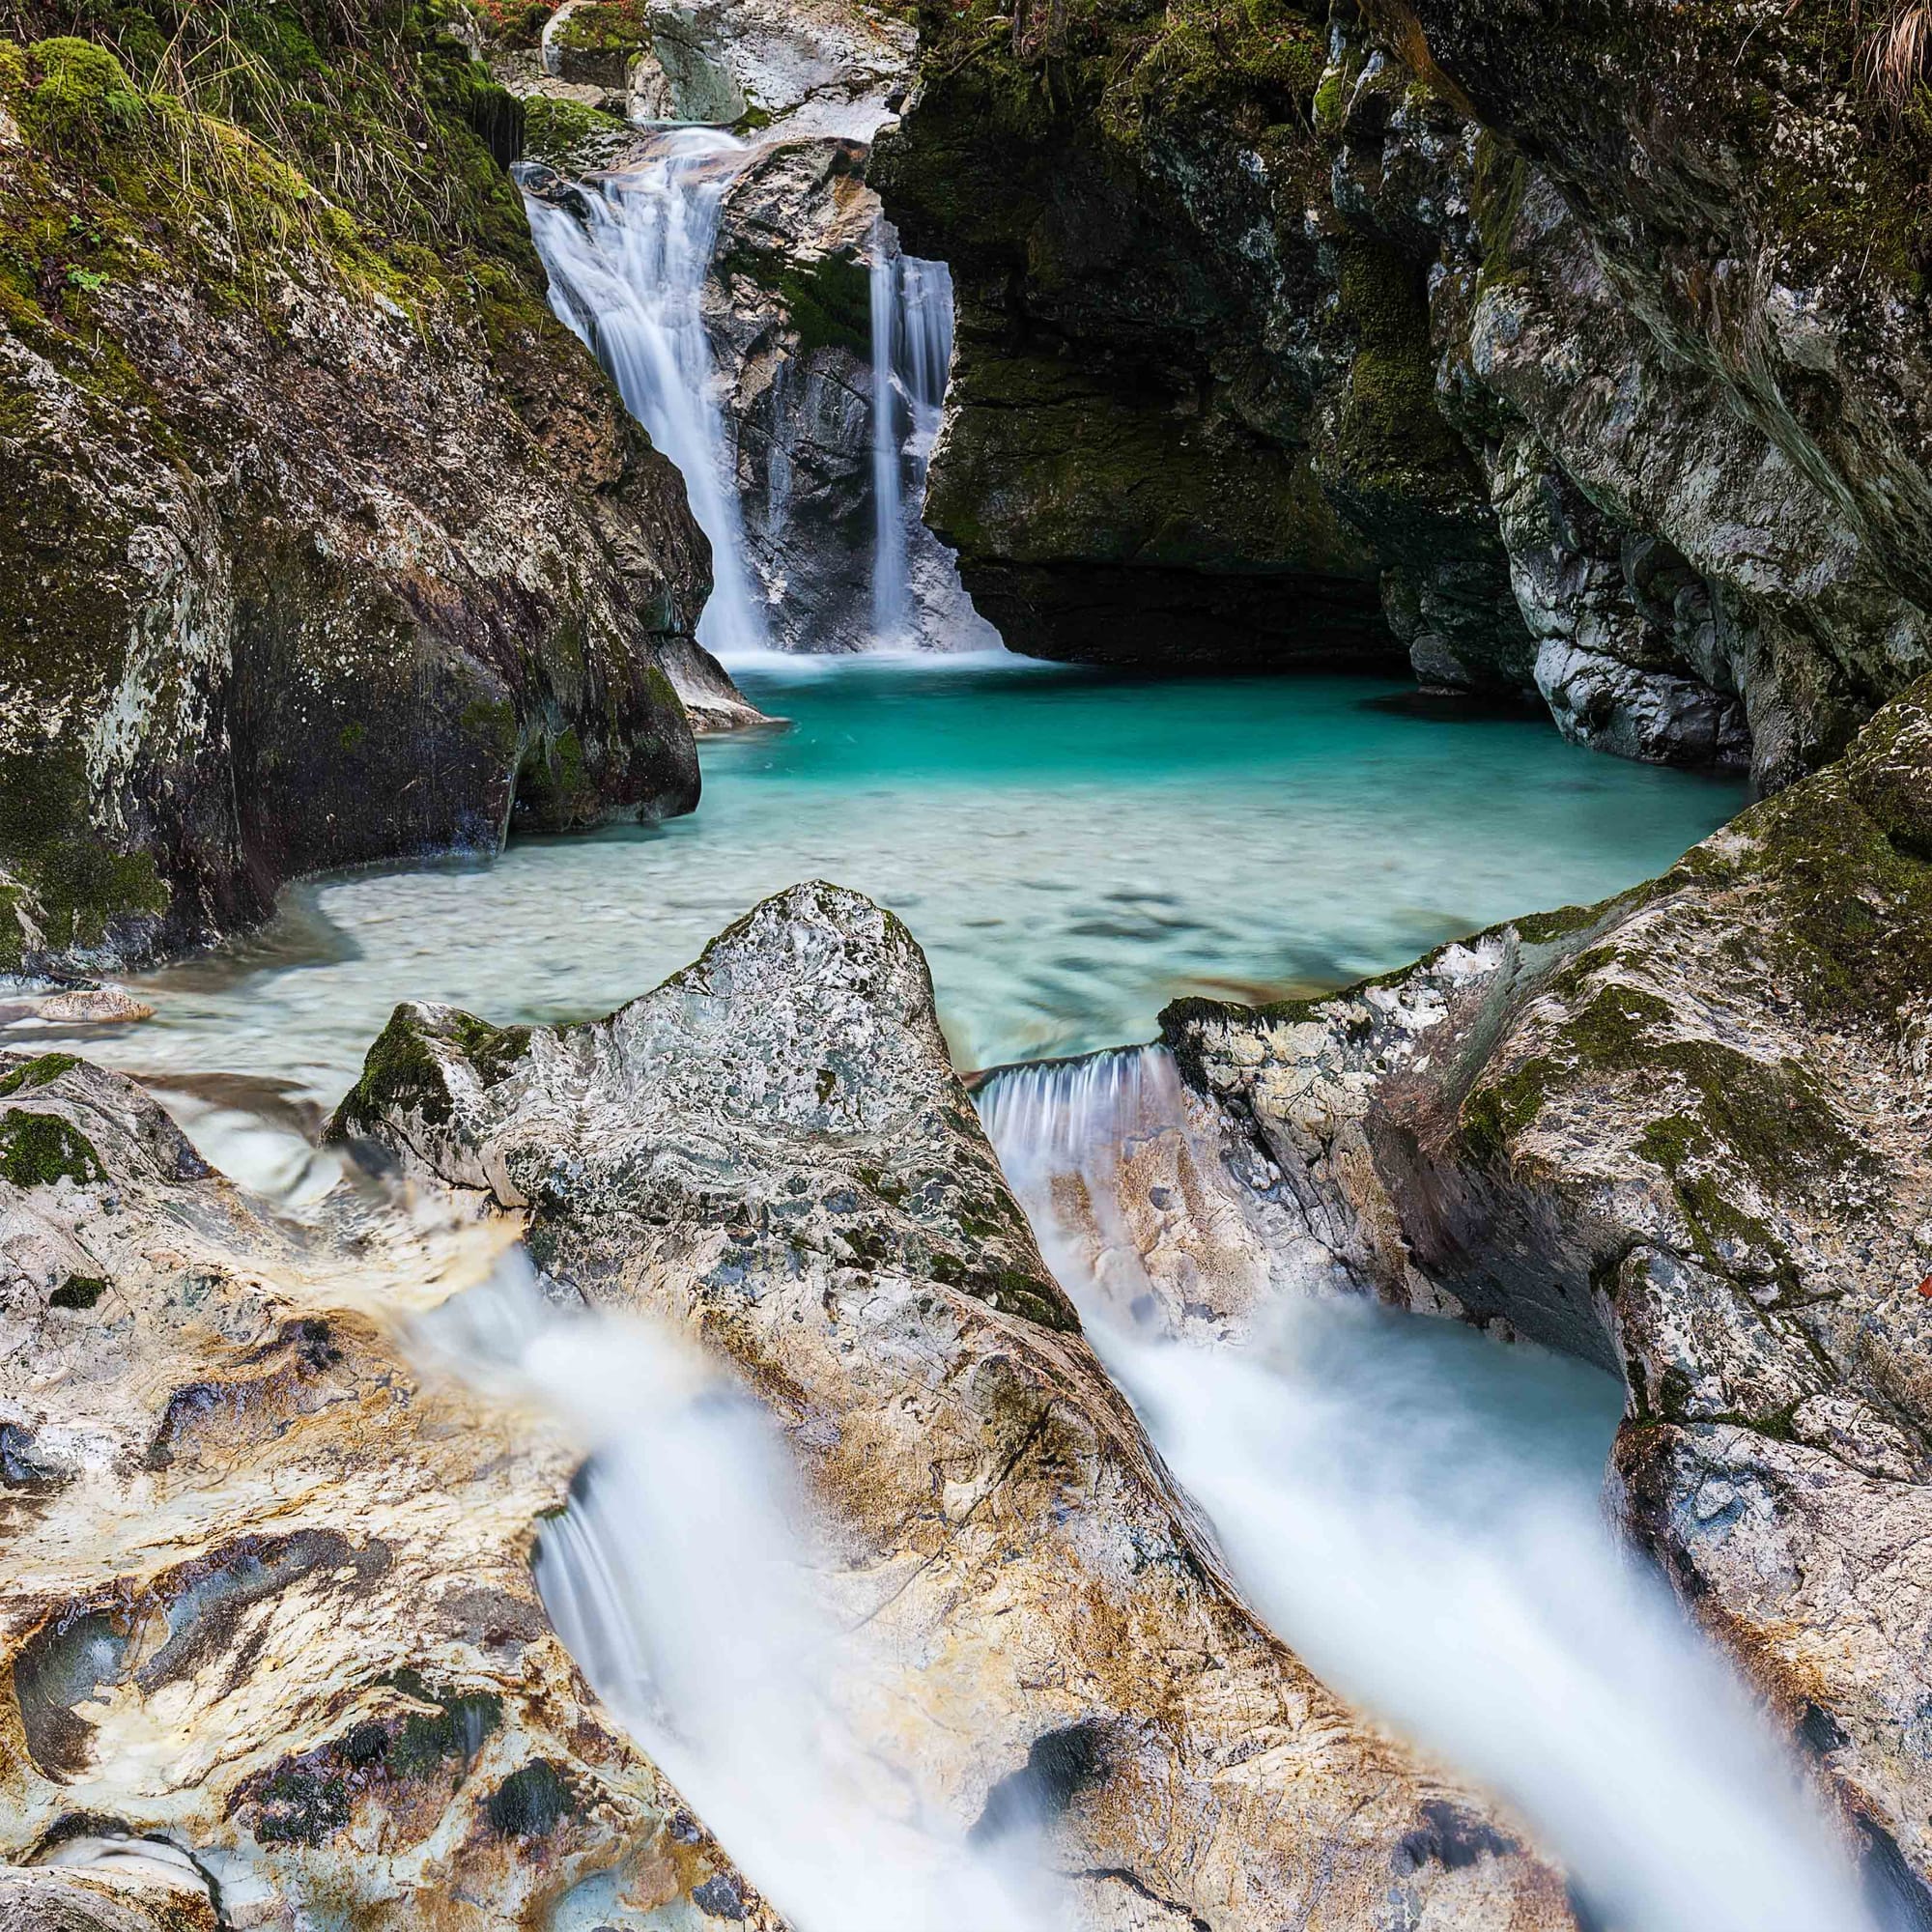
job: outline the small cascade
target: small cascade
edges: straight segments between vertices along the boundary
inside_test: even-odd
[[[875,222],[870,250],[869,288],[874,540],[872,605],[874,640],[883,643],[906,641],[915,605],[911,556],[931,451],[939,429],[952,349],[953,306],[951,273],[945,264],[899,254],[893,232],[881,215]]]
[[[987,1134],[1098,1354],[1134,1401],[1161,1456],[1211,1521],[1230,1568],[1256,1609],[1326,1683],[1515,1802],[1572,1871],[1594,1918],[1628,1932],[1874,1932],[1875,1922],[1809,1792],[1729,1670],[1604,1520],[1602,1475],[1623,1406],[1621,1385],[1599,1371],[1523,1344],[1507,1348],[1454,1322],[1378,1308],[1357,1295],[1277,1293],[1236,1347],[1149,1339],[1151,1297],[1122,1321],[1119,1276],[1134,1271],[1130,1204],[1109,1193],[1134,1165],[1135,1144],[1186,1122],[1185,1096],[1166,1052],[1145,1048],[995,1073],[975,1095]]]
[[[745,1873],[800,1932],[1047,1932],[1056,1919],[1051,1881],[1024,1863],[1032,1846],[1009,1847],[996,1859],[929,1822],[936,1809],[874,1731],[881,1719],[890,1732],[903,1666],[858,1617],[849,1629],[814,1585],[828,1568],[811,1500],[797,1482],[786,1442],[762,1406],[679,1332],[644,1317],[562,1309],[547,1301],[522,1250],[511,1251],[488,1282],[446,1302],[416,1328],[423,1359],[506,1401],[535,1401],[590,1451],[564,1514],[544,1523],[535,1557],[537,1587],[555,1632],[608,1709],[663,1770]],[[716,1889],[704,1911],[722,1919],[742,1917],[742,1901]]]
[[[1132,1139],[1183,1123],[1184,1099],[1172,1055],[1159,1046],[1144,1046],[997,1069],[984,1078],[974,1094],[976,1107],[1008,1179],[1026,1206],[1032,1197],[1043,1200],[1056,1179],[1078,1175],[1092,1185],[1111,1189],[1123,1150]]]
[[[753,589],[731,452],[702,303],[726,189],[752,151],[744,143],[711,129],[686,128],[666,136],[638,168],[559,200],[526,193],[533,238],[550,278],[552,307],[590,346],[615,382],[628,407],[684,475],[693,514],[712,546],[714,587],[697,629],[698,640],[720,658],[746,657],[766,647],[766,624]]]

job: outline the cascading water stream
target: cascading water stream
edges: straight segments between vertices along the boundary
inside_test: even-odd
[[[564,1515],[546,1523],[536,1556],[537,1586],[558,1635],[605,1704],[679,1789],[737,1863],[800,1932],[1047,1932],[1054,1904],[1022,1841],[1002,1846],[999,1861],[925,1820],[913,1774],[891,1764],[857,1711],[892,1709],[897,1666],[860,1628],[847,1629],[813,1592],[813,1507],[795,1480],[784,1442],[761,1408],[683,1338],[656,1321],[552,1307],[520,1250],[506,1255],[489,1283],[454,1297],[419,1325],[415,1343],[427,1360],[504,1399],[535,1400],[591,1452]],[[740,1917],[736,1900],[714,1896],[706,1912]]]
[[[879,217],[871,238],[868,286],[872,374],[871,445],[874,526],[872,611],[875,640],[886,644],[904,640],[913,616],[909,526],[923,504],[927,465],[938,430],[952,357],[953,308],[951,275],[945,264],[898,254],[887,224]]]
[[[1185,1347],[1137,1333],[1116,1314],[1125,1304],[1104,1212],[1097,1216],[1106,1282],[1096,1281],[1094,1224],[1064,1225],[1056,1192],[1109,1193],[1135,1136],[1187,1128],[1170,1056],[1151,1048],[995,1074],[977,1097],[990,1138],[1098,1352],[1132,1396],[1164,1458],[1214,1523],[1226,1559],[1258,1611],[1327,1682],[1512,1799],[1569,1865],[1594,1912],[1621,1932],[1870,1932],[1876,1922],[1798,1776],[1731,1674],[1604,1520],[1600,1485],[1623,1393],[1608,1376],[1526,1345],[1507,1349],[1459,1325],[1336,1298],[1290,1302],[1242,1348]]]
[[[564,204],[526,194],[532,235],[549,275],[553,308],[592,349],[615,382],[627,406],[684,475],[693,514],[712,546],[714,586],[697,629],[698,640],[721,659],[759,654],[768,642],[764,618],[752,587],[743,524],[702,299],[727,187],[751,151],[732,137],[707,129],[683,129],[664,137],[644,163]]]

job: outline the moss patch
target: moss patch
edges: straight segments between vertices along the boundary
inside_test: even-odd
[[[0,1079],[0,1096],[43,1088],[82,1064],[74,1055],[61,1053],[42,1055],[15,1068]]]
[[[83,1186],[105,1180],[105,1169],[88,1139],[59,1116],[14,1108],[0,1118],[0,1178],[20,1188],[52,1186],[64,1178]]]
[[[454,1105],[442,1065],[429,1042],[433,1039],[455,1045],[487,1089],[509,1075],[524,1061],[534,1031],[526,1026],[497,1027],[469,1013],[449,1012],[432,1027],[408,1007],[399,1007],[366,1054],[362,1076],[338,1107],[328,1125],[327,1138],[339,1139],[357,1128],[414,1114],[430,1125],[446,1125],[453,1116]]]
[[[50,1306],[72,1311],[87,1311],[96,1306],[107,1290],[108,1283],[103,1278],[71,1275],[61,1286],[53,1291],[49,1298]]]
[[[870,355],[869,274],[866,264],[853,255],[831,255],[807,263],[741,246],[723,258],[720,265],[723,273],[748,279],[782,300],[806,355],[823,347],[839,347],[861,355]]]
[[[555,1766],[546,1759],[536,1759],[506,1777],[486,1802],[486,1813],[492,1828],[505,1836],[531,1837],[546,1835],[564,1818],[579,1809],[576,1798]]]

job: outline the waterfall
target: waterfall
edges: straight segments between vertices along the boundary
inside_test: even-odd
[[[882,214],[873,223],[868,280],[871,366],[871,449],[874,535],[872,607],[874,640],[883,643],[904,641],[913,613],[911,556],[912,529],[923,504],[927,465],[938,431],[952,356],[953,307],[951,274],[945,264],[902,255]]]
[[[684,476],[693,514],[712,545],[714,584],[696,637],[717,657],[741,657],[764,649],[767,628],[753,593],[731,453],[701,301],[726,189],[751,150],[731,137],[709,129],[683,129],[663,139],[639,167],[559,201],[526,193],[533,238],[550,278],[552,305],[558,317],[588,344],[615,382],[626,404]]]
[[[1148,1046],[996,1069],[983,1080],[973,1096],[982,1124],[1000,1156],[1006,1177],[1025,1205],[1046,1200],[1054,1180],[1075,1174],[1091,1184],[1111,1185],[1122,1146],[1134,1137],[1180,1123],[1185,1106],[1173,1057],[1162,1048]]]
[[[1605,1520],[1601,1481],[1624,1395],[1611,1377],[1524,1344],[1507,1348],[1457,1323],[1386,1310],[1354,1296],[1282,1296],[1244,1346],[1190,1347],[1115,1322],[1119,1297],[1093,1273],[1094,1229],[1065,1217],[1091,1214],[1119,1238],[1126,1213],[1082,1203],[1125,1169],[1130,1142],[1184,1122],[1184,1103],[1170,1057],[1153,1048],[995,1074],[976,1096],[988,1135],[1106,1366],[1132,1397],[1165,1461],[1212,1521],[1230,1568],[1258,1612],[1329,1685],[1514,1802],[1569,1868],[1597,1918],[1626,1932],[1871,1932],[1873,1921],[1814,1802],[1729,1669]]]
[[[1056,1905],[1047,1880],[1009,1846],[999,1861],[930,1823],[939,1807],[855,1712],[865,1705],[891,1716],[903,1667],[864,1621],[848,1630],[813,1591],[814,1567],[828,1565],[811,1500],[796,1480],[787,1444],[760,1404],[678,1331],[641,1316],[561,1309],[547,1302],[522,1250],[511,1251],[484,1285],[452,1298],[417,1326],[415,1345],[426,1360],[500,1398],[546,1407],[590,1453],[562,1516],[545,1521],[535,1556],[538,1589],[556,1633],[606,1707],[669,1778],[744,1872],[802,1932],[1049,1932]],[[713,1889],[703,1911],[724,1919],[742,1916],[739,1900]]]

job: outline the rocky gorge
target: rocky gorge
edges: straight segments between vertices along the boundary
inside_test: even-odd
[[[1395,4],[705,5],[0,0],[0,1928],[93,1932],[232,1928],[1033,1932],[1895,1932],[1932,1922],[1924,1511],[1932,1309],[1932,696],[1919,606],[1922,103],[1904,7]],[[1125,1040],[1100,987],[1124,960],[1145,1044],[1079,1052],[1005,1015],[963,1045],[961,958],[995,985],[1044,955],[1028,1024]],[[1237,964],[1202,902],[1253,928],[1318,877],[1340,938]],[[346,979],[394,1011],[336,1074]],[[890,891],[827,882],[900,846]]]

